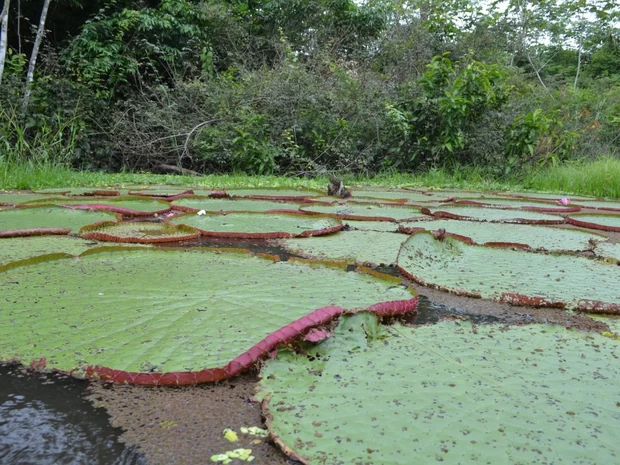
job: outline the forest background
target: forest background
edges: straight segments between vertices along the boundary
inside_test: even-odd
[[[338,173],[365,175],[477,167],[496,178],[543,171],[576,160],[611,160],[620,171],[620,5],[602,0],[510,0],[490,2],[459,0],[159,0],[4,0],[0,20],[0,165],[41,164],[102,171],[170,171],[170,166],[202,173],[273,174],[312,177]]]

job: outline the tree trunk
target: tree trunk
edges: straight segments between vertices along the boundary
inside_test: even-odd
[[[9,12],[10,0],[5,0],[3,8],[0,14],[0,84],[2,81],[3,73],[6,56],[7,48],[7,33]]]
[[[31,92],[31,85],[34,79],[34,69],[35,67],[39,49],[43,36],[45,33],[45,23],[47,14],[51,0],[45,0],[42,10],[39,24],[31,56],[30,58],[26,81],[26,86],[22,108],[22,113],[26,114]]]
[[[583,34],[581,34],[579,40],[578,57],[578,61],[576,74],[574,82],[574,89],[576,89],[577,88],[580,71],[582,59],[582,48]]]

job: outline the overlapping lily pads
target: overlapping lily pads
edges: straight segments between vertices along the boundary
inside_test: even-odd
[[[51,205],[46,206],[18,208],[0,211],[0,237],[8,237],[53,234],[62,234],[77,233],[81,227],[95,222],[107,220],[116,219],[116,215],[107,212],[78,210]]]
[[[498,325],[475,326],[467,322],[445,322],[417,327],[381,328],[371,317],[361,314],[343,320],[331,338],[302,353],[283,351],[263,366],[258,393],[272,438],[290,455],[307,464],[332,464],[491,463],[577,463],[594,465],[617,462],[617,437],[614,426],[620,421],[616,384],[620,371],[617,359],[620,354],[620,345],[611,339],[548,325],[514,326],[509,328]]]
[[[294,212],[299,210],[300,204],[298,203],[270,200],[244,199],[211,198],[206,197],[195,196],[177,199],[172,202],[172,206],[180,210],[197,212],[201,210],[209,212],[222,212],[245,211],[263,212],[278,211],[289,211]]]
[[[412,207],[373,203],[365,203],[347,202],[329,205],[307,204],[300,207],[301,211],[309,213],[319,213],[335,215],[343,219],[358,220],[385,221],[397,221],[416,218],[423,218],[427,215],[422,214],[419,209]]]
[[[395,265],[400,247],[407,237],[401,234],[372,231],[348,231],[334,235],[305,239],[284,239],[279,242],[283,247],[292,253],[311,258],[344,260],[350,263],[381,265]]]
[[[36,193],[43,194],[65,195],[72,196],[120,196],[120,190],[113,188],[82,187],[68,187],[66,188],[54,188],[37,190]]]
[[[322,195],[322,191],[316,189],[302,188],[298,189],[288,188],[229,188],[224,190],[230,197],[240,197],[260,199],[265,199],[298,201],[300,202],[306,199]]]
[[[402,272],[420,283],[460,294],[481,297],[520,305],[553,306],[586,311],[620,313],[620,271],[615,264],[567,254],[545,254],[519,250],[472,245],[452,237],[437,241],[429,232],[420,232],[413,235],[403,244],[398,259],[398,265]]]
[[[436,207],[428,207],[422,208],[422,212],[439,218],[466,219],[476,221],[501,222],[531,224],[560,224],[565,222],[563,217],[546,213],[513,209],[502,209],[486,207],[478,207],[462,205],[444,205]]]
[[[14,192],[0,191],[0,206],[11,206],[16,205],[25,204],[29,202],[37,201],[42,202],[49,199],[54,199],[58,196],[51,195],[39,194],[28,192]]]
[[[478,244],[506,244],[525,245],[534,249],[542,249],[550,251],[558,251],[562,250],[579,251],[592,249],[596,243],[607,240],[606,236],[572,229],[561,229],[542,226],[496,223],[488,223],[448,219],[443,220],[420,221],[409,223],[401,223],[400,230],[406,233],[414,233],[422,229],[433,231],[443,229],[448,232],[468,237]]]
[[[388,277],[359,273],[346,272],[345,268],[301,261],[279,262],[251,254],[197,249],[187,250],[145,248],[136,250],[124,248],[99,248],[81,255],[79,259],[61,259],[9,270],[0,274],[2,309],[0,313],[0,361],[33,361],[50,369],[104,376],[118,381],[139,382],[154,384],[184,384],[225,378],[252,364],[257,356],[271,349],[273,341],[268,337],[286,327],[291,330],[278,335],[282,340],[299,334],[300,326],[286,326],[321,308],[328,319],[347,310],[370,308],[383,312],[416,308],[411,290]],[[319,324],[330,320],[318,318]]]
[[[333,233],[342,229],[342,223],[338,218],[327,216],[317,216],[292,213],[233,212],[224,214],[208,213],[201,215],[190,213],[177,216],[168,221],[173,224],[187,225],[197,229],[204,235],[219,237],[250,238],[281,238],[318,236]]]
[[[478,206],[490,206],[496,208],[506,208],[519,209],[543,212],[568,213],[580,211],[581,207],[573,205],[564,205],[551,202],[539,201],[524,199],[501,198],[495,197],[484,197],[482,198],[462,198],[457,201],[458,204],[468,204]]]
[[[576,214],[568,217],[567,221],[572,224],[583,227],[601,230],[620,232],[620,215],[608,214]]]
[[[197,229],[184,225],[176,225],[158,222],[125,222],[123,223],[110,221],[106,221],[83,227],[79,233],[82,238],[124,243],[144,243],[142,244],[186,241],[198,238],[201,234]]]

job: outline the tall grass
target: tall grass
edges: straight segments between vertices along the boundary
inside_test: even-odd
[[[395,173],[383,173],[370,177],[344,176],[346,185],[369,185],[391,187],[457,188],[493,191],[508,190],[518,191],[527,189],[568,195],[576,194],[610,198],[620,198],[620,160],[616,158],[603,158],[593,162],[570,163],[541,171],[523,174],[509,178],[496,179],[480,167],[462,167],[450,170],[436,169],[421,174]],[[223,187],[243,186],[252,187],[297,187],[302,186],[325,189],[328,182],[327,177],[308,178],[291,178],[279,176],[251,176],[243,174],[211,175],[198,177],[171,175],[157,175],[146,173],[107,173],[72,170],[60,164],[40,163],[31,160],[23,162],[6,162],[0,157],[0,189],[35,189],[57,187],[98,186],[123,186],[153,184],[170,184],[190,186]]]
[[[593,161],[571,162],[526,176],[523,183],[527,188],[544,191],[575,193],[615,199],[620,199],[620,159],[611,157],[606,157]]]

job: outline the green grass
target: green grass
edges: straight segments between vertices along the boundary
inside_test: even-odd
[[[346,185],[368,185],[392,187],[403,186],[434,188],[456,188],[482,190],[520,191],[527,190],[556,193],[565,195],[576,194],[610,198],[620,198],[620,158],[603,158],[593,162],[575,162],[530,173],[499,179],[495,178],[479,167],[462,167],[451,170],[434,169],[422,174],[394,173],[382,173],[372,177],[344,176]],[[123,186],[153,184],[176,184],[189,186],[222,187],[244,186],[251,187],[294,187],[303,186],[325,189],[328,182],[327,175],[311,179],[279,176],[251,176],[243,174],[209,175],[199,177],[142,173],[108,173],[71,170],[62,166],[27,162],[20,164],[0,164],[0,189],[36,189],[58,187],[97,186]]]

